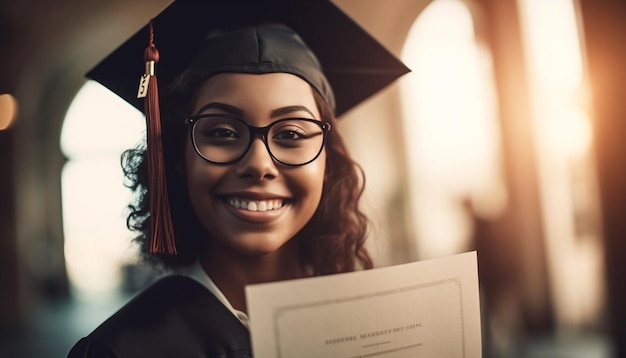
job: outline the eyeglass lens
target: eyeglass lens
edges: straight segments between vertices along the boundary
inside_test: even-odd
[[[324,133],[318,121],[303,119],[282,119],[274,122],[263,130],[259,130],[248,126],[244,121],[234,118],[218,116],[207,116],[196,119],[192,131],[193,141],[198,153],[210,162],[219,163],[228,163],[238,160],[246,153],[258,131],[265,135],[264,141],[271,155],[280,162],[291,165],[300,165],[312,161],[320,152],[324,143]],[[251,128],[256,132],[251,133]]]

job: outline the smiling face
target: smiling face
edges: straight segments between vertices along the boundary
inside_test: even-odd
[[[223,165],[209,163],[197,154],[190,139],[187,139],[185,150],[185,175],[190,199],[194,212],[210,236],[209,250],[226,250],[245,256],[261,255],[276,252],[305,226],[318,207],[322,192],[326,157],[325,150],[312,163],[294,167],[278,163],[272,159],[262,139],[257,137],[245,155],[235,163]],[[292,117],[319,119],[319,115],[310,85],[298,77],[290,74],[276,73],[259,75],[230,73],[212,76],[198,89],[191,114],[223,114],[236,117],[253,126],[264,127],[278,120]]]

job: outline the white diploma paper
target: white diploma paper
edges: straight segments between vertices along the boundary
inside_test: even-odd
[[[475,251],[443,258],[343,274],[247,286],[246,292],[254,357],[259,358],[328,357],[348,358],[365,357],[452,357],[481,358],[481,335],[477,259]]]

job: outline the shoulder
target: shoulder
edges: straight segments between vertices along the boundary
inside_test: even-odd
[[[213,294],[195,280],[182,276],[171,276],[160,280],[142,292],[134,298],[78,344],[90,349],[108,353],[112,357],[147,357],[194,356],[217,357],[251,357],[250,350],[249,331],[223,305]]]

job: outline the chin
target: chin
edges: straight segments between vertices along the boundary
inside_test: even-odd
[[[245,248],[242,250],[246,255],[251,256],[261,256],[270,255],[281,251],[286,245],[273,245],[270,244],[266,245],[257,245],[253,247]]]
[[[276,234],[268,234],[260,235],[256,234],[254,235],[240,235],[237,240],[230,241],[229,246],[233,251],[242,255],[243,256],[262,256],[272,254],[283,250],[288,247],[295,247],[292,245],[286,245],[292,240],[276,240]]]

